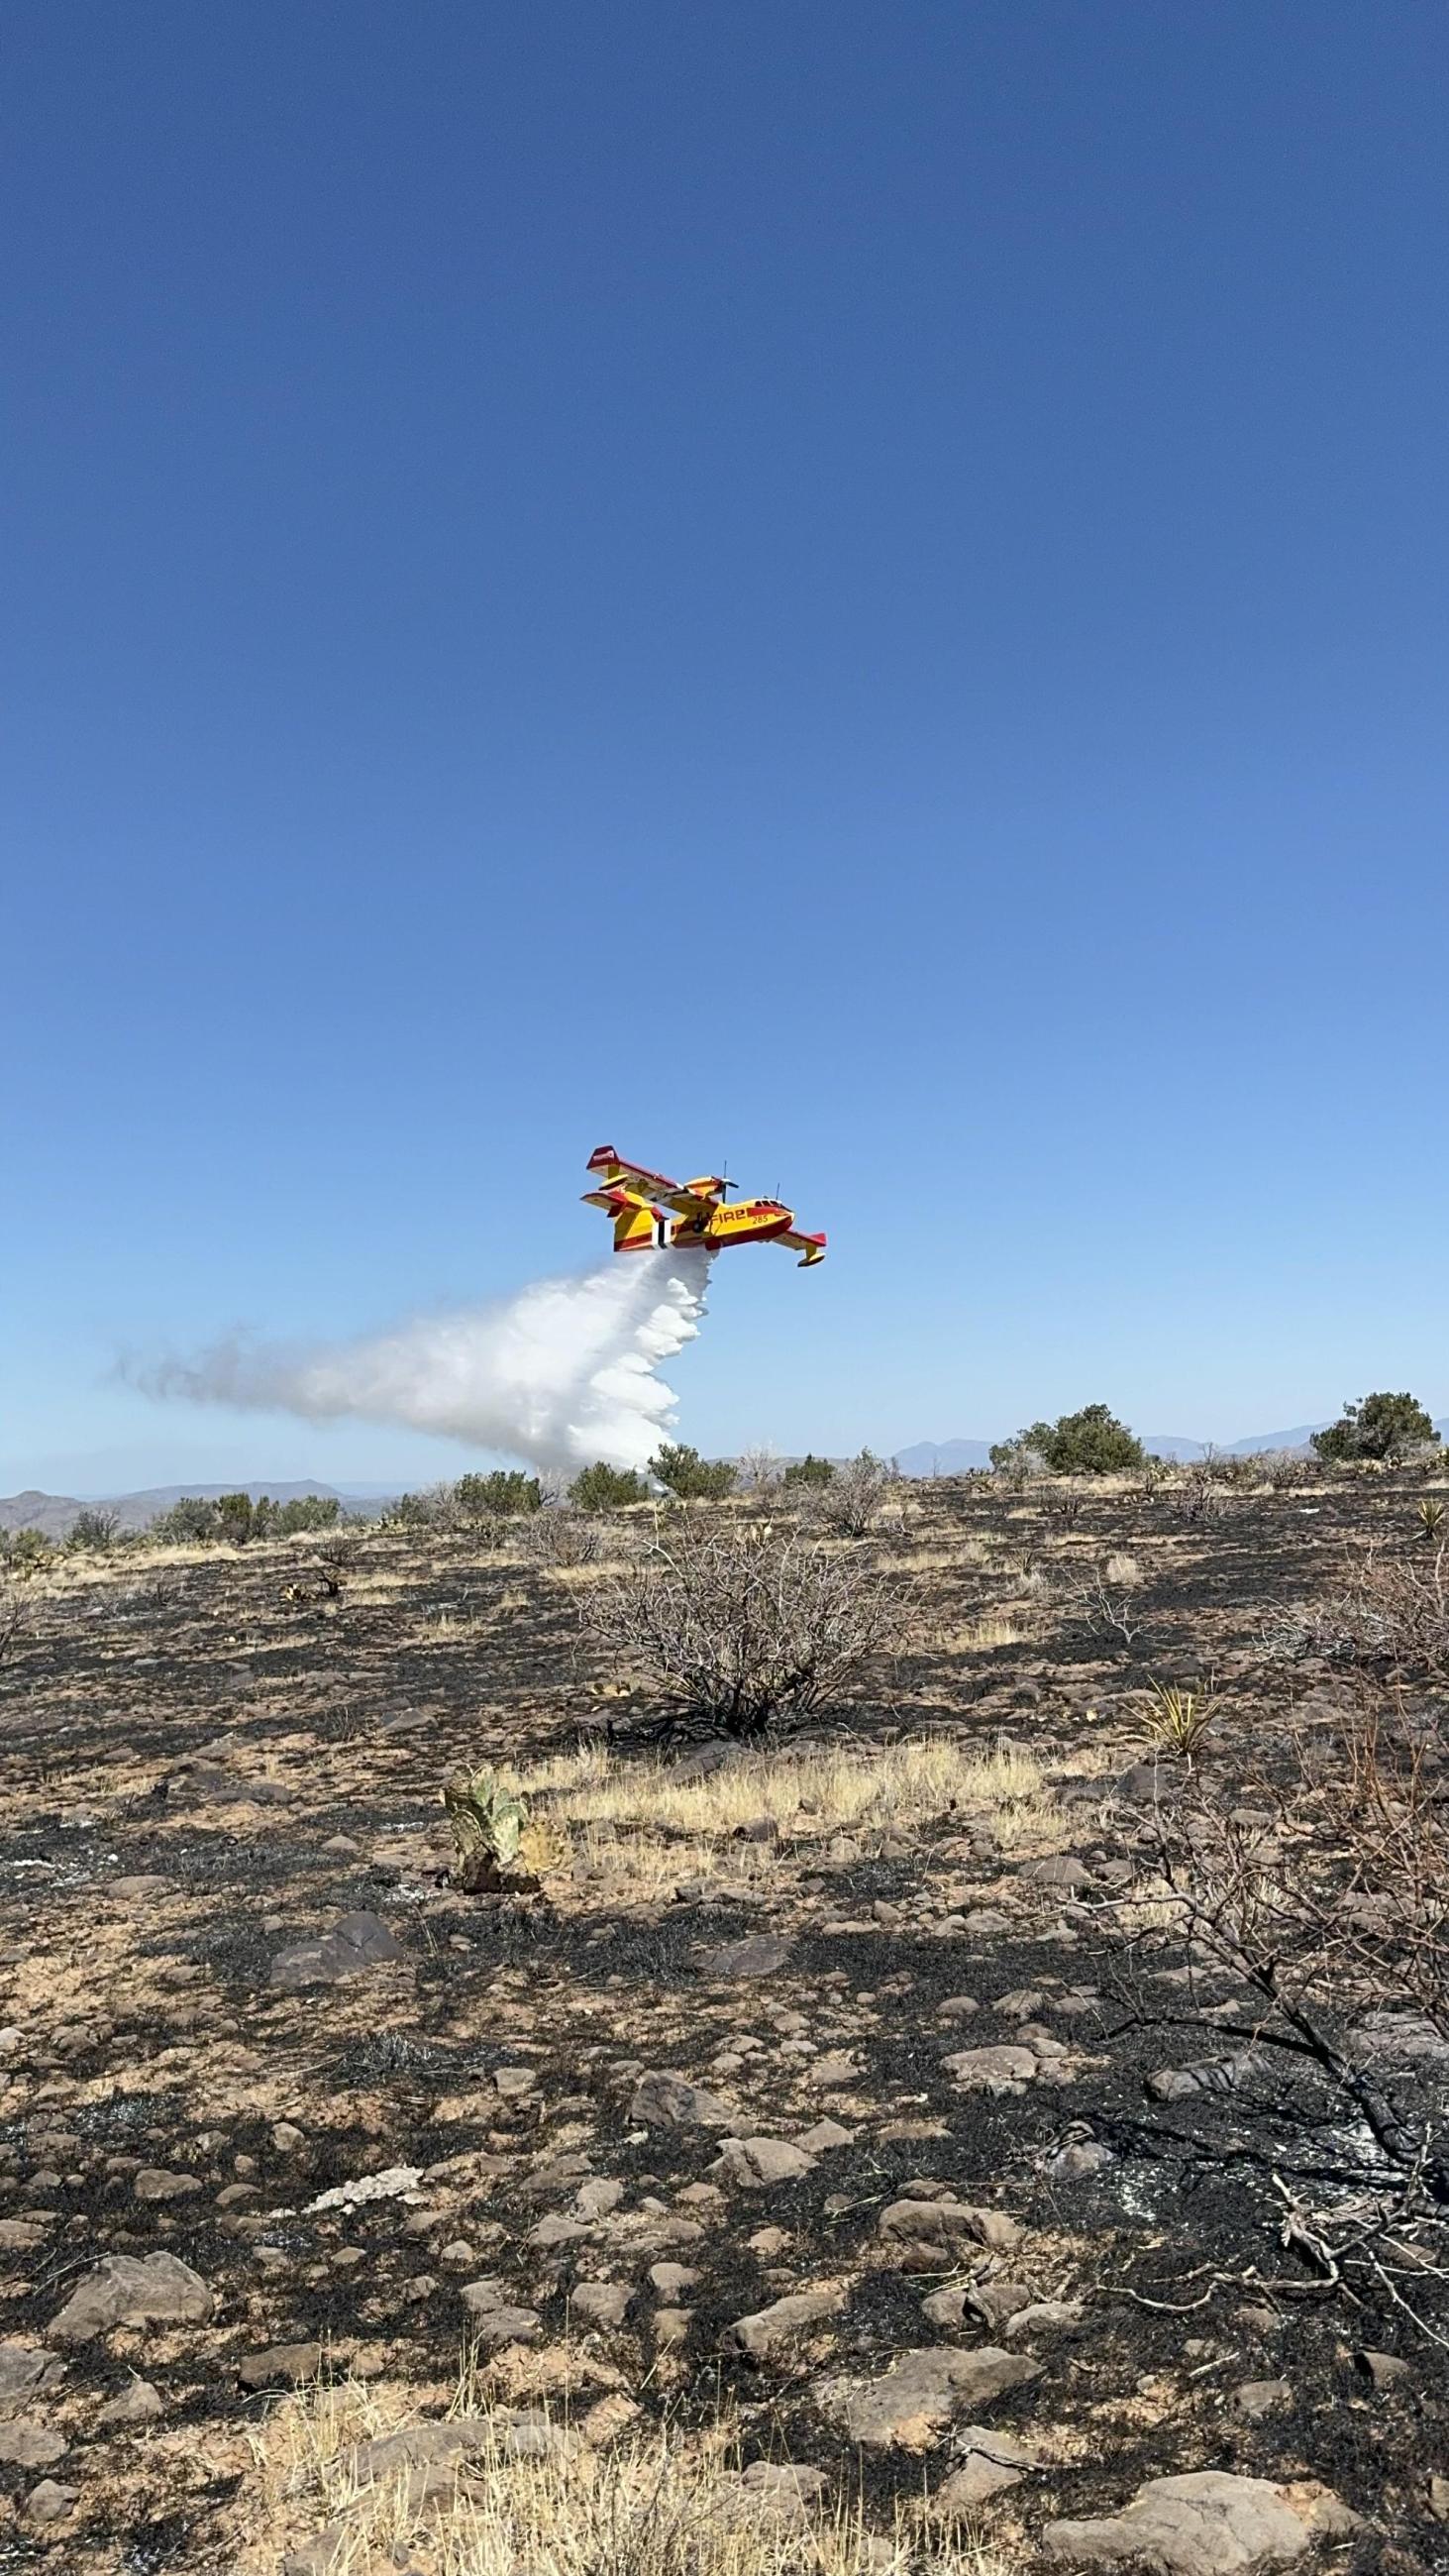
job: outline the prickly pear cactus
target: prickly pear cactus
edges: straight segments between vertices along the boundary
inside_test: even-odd
[[[506,1871],[516,1863],[526,1811],[518,1797],[502,1785],[492,1770],[485,1767],[471,1774],[463,1770],[452,1775],[443,1786],[443,1801],[464,1862],[485,1857],[498,1871]]]

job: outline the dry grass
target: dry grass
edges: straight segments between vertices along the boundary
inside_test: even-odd
[[[693,2443],[651,2430],[602,2449],[560,2423],[550,2432],[535,2416],[548,2455],[521,2459],[510,2457],[510,2418],[498,2415],[495,2434],[465,2458],[451,2495],[411,2501],[406,2469],[370,2486],[358,2475],[358,2447],[396,2431],[408,2417],[402,2393],[346,2382],[284,2398],[248,2438],[254,2465],[244,2508],[245,2532],[234,2566],[241,2572],[270,2568],[324,2524],[339,2524],[342,2544],[330,2563],[331,2576],[381,2576],[423,2543],[434,2576],[656,2576],[904,2576],[919,2563],[919,2531],[903,2522],[888,2537],[870,2533],[854,2498],[831,2502],[809,2519],[774,2514],[734,2480],[738,2435],[725,2418]],[[930,2564],[939,2576],[1006,2576],[1007,2559],[969,2535],[944,2534],[932,2540]]]
[[[1132,1588],[1141,1582],[1142,1574],[1139,1562],[1132,1554],[1114,1553],[1107,1557],[1104,1568],[1104,1579],[1108,1584],[1121,1588]]]
[[[870,1749],[847,1748],[739,1756],[705,1777],[680,1777],[660,1762],[620,1762],[592,1747],[542,1763],[520,1775],[519,1785],[528,1796],[546,1802],[548,1815],[567,1828],[599,1825],[696,1837],[703,1846],[724,1840],[764,1815],[795,1835],[827,1834],[861,1827],[891,1830],[922,1824],[954,1811],[996,1817],[1024,1810],[1043,1818],[1056,1812],[1036,1761],[1022,1752],[988,1752],[942,1735]]]
[[[1007,1613],[981,1613],[976,1618],[953,1625],[944,1625],[932,1631],[926,1641],[931,1649],[948,1654],[980,1653],[1013,1646],[1023,1642],[1021,1629]]]

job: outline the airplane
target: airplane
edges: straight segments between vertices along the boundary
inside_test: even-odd
[[[814,1266],[825,1258],[827,1235],[795,1230],[793,1211],[776,1199],[760,1197],[730,1201],[726,1195],[731,1184],[720,1175],[699,1176],[683,1185],[622,1159],[614,1147],[603,1144],[590,1156],[587,1168],[599,1185],[582,1195],[585,1202],[614,1217],[614,1250],[619,1253],[661,1248],[699,1248],[711,1254],[739,1243],[775,1241],[801,1253],[800,1267]]]

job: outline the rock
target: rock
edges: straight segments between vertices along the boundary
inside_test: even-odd
[[[769,2307],[737,2319],[722,2331],[720,2348],[731,2357],[759,2363],[776,2347],[821,2320],[839,2313],[845,2304],[845,2292],[839,2289],[800,2292],[780,2298]]]
[[[503,2099],[520,2099],[533,2091],[538,2081],[536,2069],[524,2066],[510,2065],[495,2068],[492,2077],[494,2088]]]
[[[0,2252],[18,2254],[34,2252],[45,2244],[49,2219],[0,2219]]]
[[[1257,2423],[1291,2408],[1294,2401],[1294,2393],[1291,2383],[1283,2379],[1264,2379],[1243,2382],[1234,2389],[1232,2402],[1237,2412],[1248,2422]]]
[[[98,2427],[105,2429],[126,2429],[157,2419],[163,2412],[163,2401],[156,2386],[135,2375],[123,2392],[100,2409],[96,2419]]]
[[[973,2017],[980,2009],[979,2001],[975,1996],[963,1993],[945,1998],[936,2008],[937,2018],[949,2021],[962,2020]]]
[[[710,2504],[724,2522],[734,2525],[796,2527],[807,2524],[812,2508],[819,2506],[827,2487],[826,2473],[812,2466],[758,2460],[737,2474],[720,2478],[710,2490]]]
[[[134,2177],[132,2188],[136,2198],[150,2202],[167,2202],[195,2194],[203,2188],[200,2179],[192,2175],[155,2168],[142,2168]]]
[[[42,2350],[36,2350],[14,2341],[0,2341],[0,2409],[7,2409],[55,2383],[63,2374],[65,2365],[55,2356]]]
[[[1201,2093],[1232,2092],[1256,2077],[1270,2075],[1273,2066],[1268,2052],[1251,2046],[1220,2060],[1201,2061],[1187,2066],[1157,2070],[1144,2078],[1144,2089],[1153,2100],[1168,2102],[1189,2098]]]
[[[1009,2251],[1021,2241],[1023,2229],[1005,2213],[955,2201],[906,2198],[890,2203],[881,2214],[876,2232],[886,2243],[900,2248],[902,2269],[938,2269],[957,2257],[961,2246],[968,2241],[995,2251]]]
[[[651,2126],[730,2128],[735,2115],[715,2096],[681,2076],[665,2069],[643,2073],[636,2084],[628,2108],[629,2123]]]
[[[702,1963],[702,1973],[712,1978],[749,1979],[772,1975],[789,1964],[794,1954],[794,1944],[788,1939],[761,1933],[722,1945],[708,1953]]]
[[[1047,2300],[1033,2302],[1012,2312],[1005,2324],[1004,2330],[1007,2342],[1012,2345],[1030,2336],[1043,2333],[1072,2333],[1082,2322],[1084,2311],[1081,2300]]]
[[[1117,1796],[1135,1803],[1164,1804],[1174,1802],[1181,1796],[1183,1778],[1164,1762],[1148,1759],[1132,1764],[1114,1783]]]
[[[720,2155],[709,2171],[744,2188],[767,2188],[799,2180],[816,2171],[814,2159],[801,2148],[786,2141],[762,2137],[725,2139]]]
[[[461,2296],[470,2318],[469,2332],[475,2342],[485,2351],[495,2351],[510,2343],[531,2343],[538,2340],[542,2331],[540,2318],[534,2310],[511,2304],[505,2286],[494,2278],[484,2278],[462,2287]]]
[[[815,2155],[853,2143],[854,2132],[826,2116],[801,2133],[796,2143],[808,2153]]]
[[[614,2178],[601,2177],[583,2184],[576,2195],[575,2210],[581,2219],[590,2224],[614,2210],[624,2197],[624,2185]]]
[[[997,2095],[1021,2094],[1038,2073],[1038,2059],[1029,2048],[1012,2044],[980,2047],[948,2055],[941,2060],[943,2068],[964,2091],[983,2091]]]
[[[243,2356],[238,2366],[238,2378],[244,2389],[257,2390],[274,2386],[294,2386],[318,2379],[322,2358],[320,2346],[314,2342],[299,2342],[269,2347]]]
[[[140,2260],[123,2254],[103,2258],[47,2329],[51,2340],[72,2344],[89,2342],[123,2324],[204,2322],[212,2315],[212,2295],[201,2277],[173,2255],[160,2251]]]
[[[921,2312],[928,2322],[944,2330],[955,2330],[962,2327],[965,2315],[966,2290],[961,2286],[940,2289],[927,2295],[921,2302]]]
[[[271,1964],[270,1982],[284,1991],[295,1992],[311,1985],[334,1983],[369,1967],[394,1961],[403,1955],[401,1947],[385,1923],[374,1913],[362,1911],[341,1918],[330,1932],[277,1953]]]
[[[1041,2536],[1041,2547],[1051,2560],[1076,2566],[1101,2566],[1127,2562],[1145,2567],[1155,2576],[1241,2576],[1241,2572],[1287,2565],[1303,2554],[1318,2537],[1342,2536],[1360,2527],[1358,2520],[1333,2495],[1307,2481],[1291,2486],[1220,2471],[1204,2471],[1149,2481],[1117,2517],[1048,2523]]]
[[[1005,2329],[1018,2314],[1029,2309],[1034,2295],[1025,2284],[1004,2279],[976,2281],[966,2289],[964,2306],[981,2324],[993,2331]]]
[[[571,2313],[599,2326],[613,2329],[621,2324],[628,2309],[631,2293],[627,2284],[599,2282],[584,2282],[575,2285],[570,2299]]]
[[[1366,2014],[1351,2035],[1361,2049],[1379,2063],[1419,2068],[1449,2068],[1449,2042],[1427,2015],[1384,2008]]]
[[[1072,1855],[1052,1854],[1025,1863],[1018,1873],[1021,1880],[1046,1887],[1073,1890],[1092,1881],[1093,1872],[1085,1862]]]
[[[989,2345],[970,2351],[936,2347],[905,2351],[885,2377],[870,2383],[837,2379],[820,2385],[816,2393],[821,2410],[839,2422],[849,2438],[867,2449],[920,2451],[933,2445],[955,2416],[1039,2376],[1039,2365]]]
[[[25,2519],[39,2526],[48,2526],[64,2518],[79,2499],[79,2489],[48,2479],[41,2481],[30,2493],[25,2504]]]
[[[935,2517],[956,2518],[970,2513],[992,2496],[1020,2484],[1024,2474],[1038,2465],[1036,2452],[1009,2434],[971,2424],[953,2439],[953,2449],[963,2454],[962,2463],[944,2482],[930,2500],[929,2511]]]
[[[1412,2378],[1412,2368],[1409,2362],[1398,2356],[1384,2351],[1362,2348],[1354,2354],[1355,2365],[1368,2380],[1375,2391],[1381,2393]]]
[[[358,2488],[368,2488],[394,2476],[400,2470],[454,2470],[470,2456],[482,2453],[515,2460],[565,2457],[578,2448],[576,2437],[535,2410],[503,2408],[484,2416],[467,2416],[415,2424],[358,2446],[347,2463],[350,2480]],[[444,2489],[436,2485],[423,2500],[429,2501]]]
[[[24,2469],[48,2467],[64,2455],[69,2447],[65,2436],[55,2427],[23,2420],[0,2421],[0,2461]]]
[[[668,2304],[678,2304],[685,2293],[695,2288],[699,2284],[700,2274],[696,2268],[669,2261],[659,2261],[650,2267],[649,2280],[658,2298]]]
[[[1115,2161],[1113,2150],[1100,2140],[1088,2139],[1068,2142],[1049,2158],[1045,2170],[1050,2177],[1059,2181],[1076,2181],[1090,2178]]]
[[[575,2241],[589,2232],[585,2222],[557,2212],[546,2213],[528,2232],[525,2241],[533,2249],[546,2251]]]

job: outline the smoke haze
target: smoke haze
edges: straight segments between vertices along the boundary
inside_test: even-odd
[[[283,1410],[315,1422],[346,1417],[445,1435],[525,1461],[540,1470],[575,1469],[601,1458],[620,1467],[644,1468],[673,1424],[677,1399],[657,1371],[697,1335],[705,1308],[708,1259],[697,1252],[652,1251],[617,1260],[585,1277],[539,1282],[494,1305],[410,1320],[392,1331],[340,1344],[296,1349],[234,1335],[195,1359],[126,1370],[129,1381],[155,1397],[253,1410]]]

